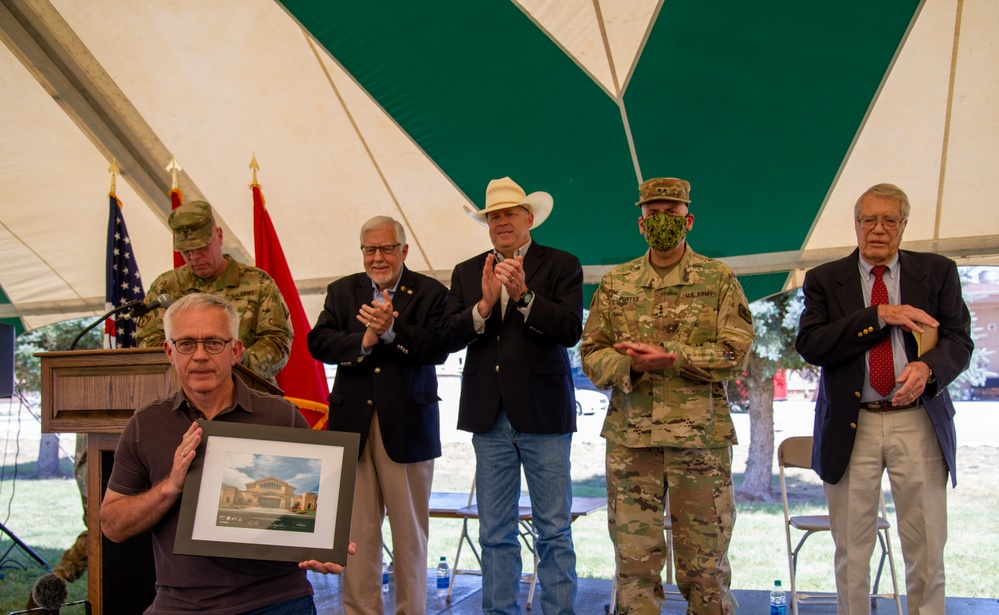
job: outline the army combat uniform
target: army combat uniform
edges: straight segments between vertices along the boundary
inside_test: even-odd
[[[219,277],[213,280],[202,279],[194,274],[188,265],[165,272],[153,282],[146,295],[146,303],[151,302],[164,293],[176,298],[195,292],[206,292],[224,297],[233,303],[240,317],[239,336],[245,348],[242,364],[264,378],[273,381],[274,377],[287,362],[291,347],[293,331],[285,303],[275,282],[268,274],[257,268],[240,263],[226,255],[227,266]],[[141,318],[137,332],[138,347],[162,347],[164,342],[163,321],[164,310],[158,309]]]
[[[733,271],[724,264],[694,253],[688,245],[680,262],[662,278],[649,263],[649,252],[606,273],[592,301],[581,349],[584,371],[598,388],[614,388],[602,433],[607,443],[608,524],[615,551],[619,582],[618,613],[659,613],[664,599],[661,577],[665,548],[663,525],[665,495],[669,491],[678,587],[688,602],[688,613],[733,613],[737,604],[729,589],[731,573],[727,555],[736,513],[731,472],[731,447],[737,440],[722,382],[743,372],[755,334],[747,301]],[[651,343],[679,356],[676,364],[661,371],[632,373],[630,356],[612,348],[615,342]]]

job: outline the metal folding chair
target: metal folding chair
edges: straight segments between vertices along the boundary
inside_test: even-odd
[[[791,516],[789,509],[785,468],[811,469],[812,437],[790,437],[781,442],[778,448],[778,461],[790,580],[790,598],[794,615],[798,615],[799,605],[806,606],[812,604],[837,604],[836,592],[808,592],[800,591],[796,584],[796,570],[799,554],[807,539],[816,533],[830,531],[829,515],[807,515]],[[877,526],[877,535],[881,553],[871,597],[872,606],[876,606],[876,598],[894,599],[897,611],[901,615],[902,611],[890,538],[890,524],[888,520],[883,490],[880,495],[880,514]],[[878,587],[886,559],[889,564],[893,593],[878,593]],[[791,534],[792,528],[803,533],[793,549]]]

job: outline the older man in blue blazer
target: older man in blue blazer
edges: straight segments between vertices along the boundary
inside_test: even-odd
[[[309,351],[316,359],[339,366],[331,393],[328,429],[360,434],[360,454],[355,481],[351,533],[358,545],[357,558],[351,560],[350,572],[344,575],[344,609],[347,615],[382,615],[384,607],[380,589],[382,574],[382,524],[387,511],[392,532],[397,613],[420,615],[426,611],[429,517],[429,504],[435,459],[441,455],[438,385],[434,364],[443,363],[447,356],[439,341],[438,328],[446,300],[446,288],[436,280],[409,270],[403,265],[409,251],[403,226],[392,218],[379,215],[362,225],[360,237],[365,271],[340,279],[329,285],[324,308],[308,338]]]
[[[488,614],[516,614],[522,561],[517,529],[521,464],[527,480],[537,535],[542,610],[545,615],[573,613],[577,584],[570,512],[572,499],[569,455],[572,433],[576,430],[574,390],[567,351],[580,339],[582,324],[582,268],[574,255],[533,242],[530,231],[542,223],[551,211],[553,200],[546,192],[528,194],[508,177],[489,182],[484,209],[470,211],[470,215],[488,226],[493,249],[455,266],[441,328],[445,345],[452,351],[467,347],[457,428],[471,432],[476,458],[476,492],[480,521],[479,541],[482,553],[483,611]]]
[[[905,563],[908,614],[943,615],[945,599],[943,550],[946,539],[946,493],[948,473],[956,486],[954,408],[946,387],[969,365],[973,344],[970,335],[970,314],[962,298],[960,279],[954,262],[939,255],[898,250],[911,208],[905,192],[891,184],[877,184],[866,191],[855,204],[855,227],[859,248],[847,257],[812,269],[804,280],[805,308],[800,320],[796,348],[806,361],[821,366],[822,371],[815,411],[813,466],[824,482],[835,546],[835,566],[839,614],[870,614],[870,560],[874,547],[882,473],[887,469],[897,513],[897,526]]]

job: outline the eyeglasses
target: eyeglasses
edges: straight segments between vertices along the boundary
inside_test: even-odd
[[[392,244],[376,246],[369,246],[363,245],[359,247],[365,256],[373,256],[377,250],[383,255],[387,255],[393,252],[403,244],[397,242],[396,244]]]
[[[873,229],[880,221],[885,230],[897,230],[904,220],[891,217],[862,217],[857,218],[857,222],[862,229]]]
[[[213,355],[220,354],[233,339],[226,340],[219,338],[183,338],[170,340],[176,350],[180,353],[186,355],[190,355],[194,354],[199,344],[203,345],[206,352]]]

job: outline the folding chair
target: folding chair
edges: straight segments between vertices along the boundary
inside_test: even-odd
[[[475,481],[473,477],[467,505],[456,512],[462,517],[462,529],[451,575],[446,601],[450,603],[455,577],[460,574],[481,576],[481,557],[476,546],[468,533],[468,522],[479,518],[478,509],[474,499],[475,489]],[[539,558],[536,547],[537,534],[533,525],[533,515],[529,496],[521,496],[518,505],[519,536],[533,556],[533,567],[530,573],[522,573],[521,582],[530,584],[526,607],[530,611],[536,586]],[[463,569],[459,567],[459,560],[462,550],[463,543],[467,543],[478,564],[479,569]]]
[[[674,585],[673,572],[673,549],[672,526],[671,516],[669,512],[669,494],[667,493],[664,501],[665,511],[664,517],[665,551],[664,555],[666,575],[664,585]],[[616,611],[616,598],[618,590],[617,576],[615,571],[615,577],[612,584],[612,589],[608,611],[608,615],[614,615]],[[672,596],[677,596],[682,597],[679,591],[664,588],[664,593],[667,597]]]
[[[790,579],[790,597],[794,615],[798,615],[799,604],[803,606],[814,604],[837,604],[836,592],[802,592],[796,586],[796,567],[799,553],[808,538],[817,532],[830,531],[829,515],[813,515],[791,516],[789,510],[785,468],[811,469],[812,437],[791,437],[782,441],[778,448],[778,462],[781,493],[785,524],[785,530]],[[880,495],[880,514],[877,526],[877,537],[881,550],[881,554],[871,598],[872,606],[876,606],[876,598],[894,599],[897,611],[901,615],[902,611],[890,538],[890,524],[888,520],[883,490]],[[893,593],[878,594],[878,587],[886,559],[890,569]],[[791,543],[791,528],[803,532],[796,546],[792,550]]]

